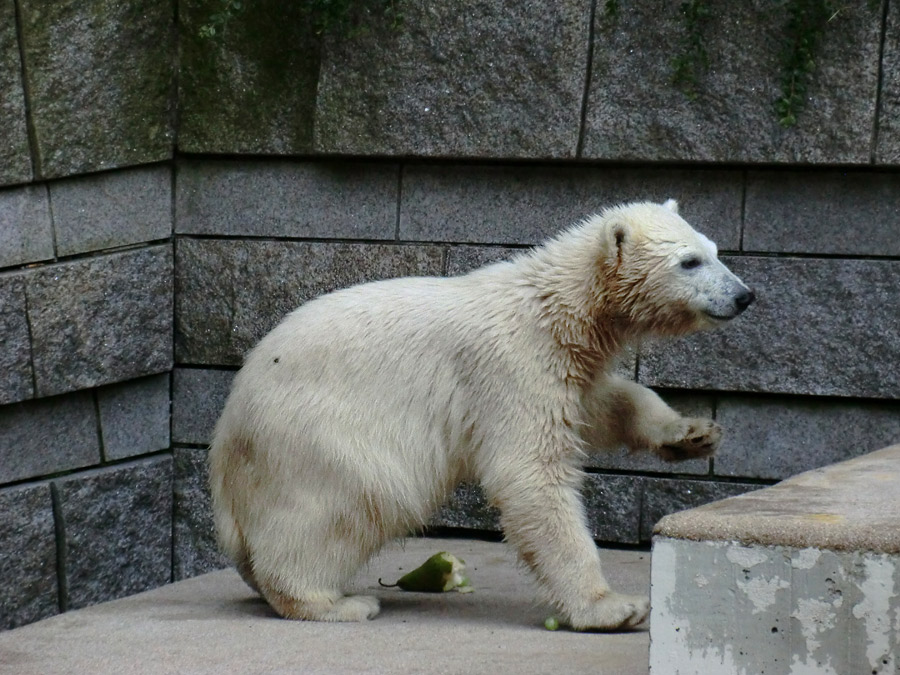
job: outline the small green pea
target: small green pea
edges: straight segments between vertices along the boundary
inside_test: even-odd
[[[547,630],[554,631],[559,628],[559,622],[557,618],[553,616],[551,616],[544,620],[544,625]]]

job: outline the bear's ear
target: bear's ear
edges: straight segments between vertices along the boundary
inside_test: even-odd
[[[610,228],[611,238],[612,250],[617,260],[621,263],[623,252],[623,245],[625,244],[627,237],[627,228],[625,223],[620,221],[618,222],[613,222]]]
[[[678,214],[678,202],[674,199],[669,199],[663,203],[663,207],[671,211],[676,214]]]

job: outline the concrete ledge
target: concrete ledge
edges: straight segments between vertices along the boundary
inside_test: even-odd
[[[797,675],[897,674],[900,670],[900,514],[897,486],[900,478],[900,444],[849,461],[801,474],[775,486],[665,517],[656,526],[653,553],[651,603],[651,672],[655,675],[782,673]]]
[[[842,551],[867,551],[890,554],[900,554],[900,499],[897,494],[900,483],[900,445],[895,445],[872,453],[830,466],[803,473],[769,488],[748,493],[662,518],[654,530],[655,534],[674,539],[735,541],[748,545],[810,547]]]
[[[512,553],[504,544],[458,539],[410,539],[402,546],[391,546],[362,570],[354,585],[381,598],[382,614],[365,624],[325,624],[281,620],[230,570],[211,573],[131,597],[64,614],[0,634],[0,674],[47,675],[58,673],[225,673],[408,674],[486,673],[503,674],[590,673],[594,675],[647,675],[647,630],[609,634],[544,630],[543,623],[550,610],[535,603],[533,583],[514,563]],[[378,587],[379,576],[391,582],[442,549],[464,558],[476,589],[474,593],[419,594]],[[650,556],[644,552],[602,551],[606,574],[614,586],[627,593],[646,593]]]

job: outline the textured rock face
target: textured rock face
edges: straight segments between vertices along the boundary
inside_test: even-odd
[[[4,348],[0,350],[0,405],[34,396],[31,360],[31,349],[23,278],[19,275],[0,276],[0,333],[3,337]]]
[[[207,445],[211,442],[211,436],[216,422],[223,409],[235,372],[227,370],[219,370],[192,368],[176,368],[173,372],[173,391],[172,436],[175,443]]]
[[[590,3],[524,3],[511,0],[468,1],[456,3],[403,3],[403,22],[394,29],[376,16],[366,17],[368,30],[354,37],[329,40],[324,48],[316,105],[315,150],[328,153],[476,157],[567,158],[576,155],[586,65]]]
[[[37,395],[45,396],[163,371],[171,369],[172,283],[171,245],[167,245],[50,266],[36,270],[27,276],[26,282]]]
[[[93,398],[88,391],[74,394],[49,398],[0,408],[0,483],[4,483],[81,468],[99,463],[101,456]]]
[[[245,351],[276,325],[286,314],[305,301],[326,292],[365,281],[401,276],[441,274],[442,250],[433,246],[339,244],[251,241],[185,240],[180,241],[177,253],[176,280],[180,293],[176,319],[176,348],[180,363],[240,365]]]
[[[11,628],[50,616],[58,612],[57,590],[56,547],[51,495],[49,484],[43,483],[0,490],[0,549],[4,552],[0,557],[0,630]]]
[[[32,168],[26,122],[25,98],[22,82],[22,67],[17,37],[15,0],[0,0],[0,129],[3,129],[3,138],[0,144],[0,185],[29,181],[32,177]]]
[[[24,0],[20,3],[25,70],[36,141],[35,162],[40,177],[55,177],[171,158],[173,137],[172,120],[174,18],[170,5],[152,0],[64,2],[46,4],[38,0]]]
[[[47,187],[41,185],[26,186],[0,190],[0,250],[0,267],[17,265],[52,258],[54,254],[53,232]]]
[[[172,457],[159,457],[73,475],[54,482],[63,532],[67,609],[73,609],[139,592],[167,583],[171,574],[172,530]]]
[[[179,149],[189,152],[308,154],[312,146],[313,125],[321,46],[304,12],[305,3],[261,0],[249,4],[222,27],[217,24],[217,35],[203,38],[204,26],[215,25],[214,15],[222,11],[224,5],[217,0],[190,0],[179,3],[180,40],[181,44]]]
[[[163,374],[100,388],[97,392],[97,406],[101,425],[104,457],[108,460],[119,459],[167,449],[170,447],[170,413],[169,374]]]
[[[614,18],[598,4],[594,30],[595,43],[585,125],[584,158],[769,162],[869,163],[877,92],[881,11],[862,2],[847,7],[827,24],[805,106],[794,128],[781,128],[774,110],[774,102],[780,94],[781,56],[788,38],[785,29],[788,13],[784,3],[757,0],[739,3],[712,2],[708,17],[701,21],[701,39],[709,58],[709,68],[700,70],[693,101],[672,84],[674,58],[684,53],[685,27],[679,17],[678,2],[664,6],[651,2],[627,3]]]
[[[900,304],[899,263],[894,261],[825,259],[725,257],[726,264],[757,291],[757,303],[730,326],[673,342],[641,355],[640,381],[659,386],[782,393],[890,398],[900,396],[900,380],[886,376],[900,360],[900,316],[895,309]]]
[[[888,2],[882,60],[881,105],[876,133],[877,145],[874,158],[876,163],[891,164],[900,164],[900,5]]]

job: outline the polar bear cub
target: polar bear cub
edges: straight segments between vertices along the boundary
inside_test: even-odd
[[[751,290],[719,262],[715,245],[685,223],[672,199],[664,204],[638,203],[607,209],[520,256],[455,278],[402,278],[359,285],[311,300],[289,315],[248,354],[215,430],[209,457],[215,523],[222,548],[234,559],[244,579],[284,618],[329,621],[355,621],[375,617],[379,608],[376,597],[343,595],[346,582],[385,542],[422,526],[461,481],[479,481],[491,503],[499,508],[505,537],[533,572],[543,597],[575,629],[613,629],[640,624],[648,614],[648,600],[613,592],[603,576],[597,548],[588,531],[580,491],[585,447],[648,449],[671,461],[713,453],[721,433],[714,421],[682,418],[649,389],[614,376],[610,370],[622,346],[646,336],[677,336],[724,323],[741,313],[755,299]]]

